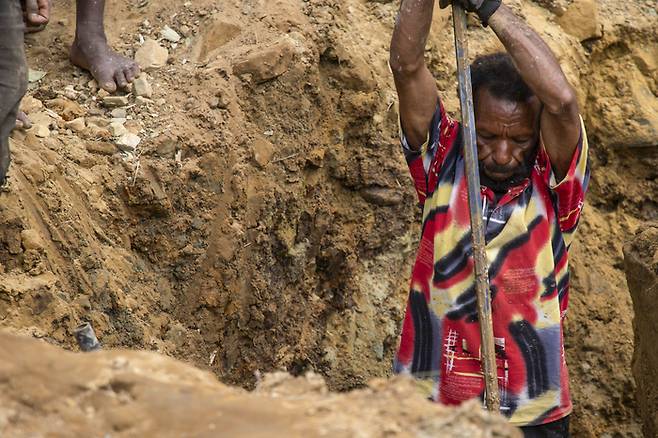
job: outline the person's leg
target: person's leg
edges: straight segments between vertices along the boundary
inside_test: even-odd
[[[2,0],[0,4],[0,27],[3,33],[0,43],[0,185],[4,184],[10,162],[9,139],[10,132],[14,128],[20,102],[27,88],[27,71],[24,48],[24,25],[20,0]]]
[[[70,51],[70,58],[73,64],[89,71],[103,89],[113,93],[118,88],[124,88],[138,76],[140,72],[137,63],[132,60],[118,54],[108,46],[104,28],[104,16],[105,0],[76,0],[76,23],[75,38]]]
[[[537,426],[520,427],[523,433],[525,438],[569,438],[569,415],[563,418],[554,422],[549,423]]]

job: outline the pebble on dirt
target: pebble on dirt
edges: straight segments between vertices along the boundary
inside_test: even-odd
[[[65,127],[75,132],[81,132],[86,128],[86,124],[85,119],[84,117],[79,117],[65,123]]]
[[[162,29],[160,33],[161,37],[164,39],[173,43],[177,43],[181,40],[181,36],[174,30],[167,25],[165,25]]]
[[[103,98],[103,104],[108,107],[117,107],[124,106],[128,105],[129,101],[127,96],[107,96]]]
[[[137,96],[141,96],[149,98],[151,97],[153,92],[151,84],[149,83],[147,75],[143,74],[134,80],[133,85],[134,94]]]
[[[258,165],[262,168],[266,167],[269,163],[274,153],[274,146],[268,141],[261,137],[259,137],[254,140],[254,142],[252,146],[254,159]]]
[[[161,46],[153,39],[147,38],[142,46],[137,51],[135,55],[135,61],[139,64],[141,69],[144,71],[160,68],[166,65],[169,55],[167,49]]]
[[[117,147],[121,150],[125,152],[129,152],[134,151],[137,146],[141,141],[140,137],[134,134],[128,132],[120,137],[116,142]]]

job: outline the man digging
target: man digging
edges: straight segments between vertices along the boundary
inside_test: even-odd
[[[526,437],[567,437],[571,405],[563,342],[562,324],[567,309],[569,285],[568,253],[583,206],[589,176],[587,140],[573,88],[569,84],[554,55],[540,37],[499,0],[455,0],[468,11],[476,13],[483,25],[490,27],[508,52],[477,57],[471,67],[483,211],[501,411],[513,424],[521,427]],[[423,58],[432,18],[434,0],[402,0],[391,44],[390,62],[398,95],[402,146],[423,210],[422,234],[411,281],[410,294],[394,371],[430,380],[433,400],[455,405],[472,398],[483,398],[485,384],[481,366],[480,343],[461,126],[444,112],[435,81]],[[441,0],[440,7],[450,6],[450,0]]]

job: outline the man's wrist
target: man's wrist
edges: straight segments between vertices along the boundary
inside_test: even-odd
[[[488,26],[490,19],[500,7],[503,2],[500,0],[487,0],[483,2],[481,7],[477,10],[477,14],[483,26]]]

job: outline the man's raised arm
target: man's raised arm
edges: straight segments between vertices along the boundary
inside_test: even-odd
[[[558,182],[566,175],[580,136],[580,121],[577,100],[575,92],[567,80],[557,60],[551,50],[535,31],[503,4],[488,18],[488,23],[505,47],[523,79],[536,95],[543,105],[540,123],[540,130],[546,151],[550,159],[554,174]]]
[[[427,139],[431,121],[436,108],[438,96],[435,80],[425,64],[424,57],[425,45],[431,26],[434,0],[402,0],[391,43],[390,52],[390,64],[393,74],[399,101],[399,108],[401,124],[410,147],[417,151]]]

